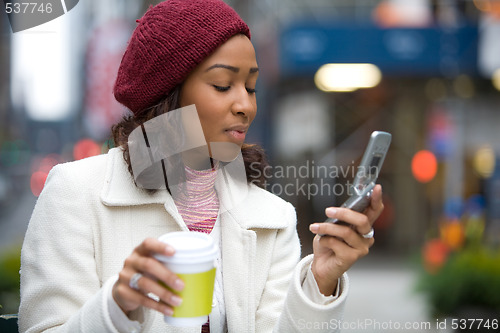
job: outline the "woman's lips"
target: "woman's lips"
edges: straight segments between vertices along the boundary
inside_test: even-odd
[[[225,133],[233,140],[231,141],[235,141],[238,143],[243,143],[245,139],[246,135],[246,131],[244,130],[230,129],[232,130],[226,130]]]

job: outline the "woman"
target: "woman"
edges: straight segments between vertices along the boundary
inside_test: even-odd
[[[340,319],[348,290],[347,269],[359,258],[367,254],[373,242],[371,225],[383,209],[380,185],[375,188],[370,207],[363,214],[341,208],[328,208],[325,215],[348,222],[353,227],[331,224],[313,223],[309,229],[315,234],[313,254],[300,260],[300,245],[296,230],[295,211],[291,205],[257,186],[258,180],[251,171],[257,165],[263,166],[262,151],[256,147],[243,144],[245,135],[256,113],[255,86],[258,74],[258,67],[248,27],[234,11],[220,0],[168,0],[150,9],[138,23],[121,63],[114,91],[117,100],[129,108],[133,114],[114,127],[114,138],[119,147],[110,150],[108,154],[57,166],[51,172],[33,213],[22,250],[21,298],[19,321],[21,331],[38,332],[50,329],[60,332],[199,332],[200,328],[179,328],[167,326],[162,318],[183,301],[156,282],[161,281],[177,291],[185,287],[179,278],[154,259],[154,254],[172,255],[176,250],[156,239],[164,233],[181,230],[211,233],[220,247],[213,310],[203,329],[213,332],[275,332],[329,331],[331,319]],[[134,129],[142,130],[148,151],[158,148],[148,135],[150,122],[180,107],[184,110],[194,105],[207,149],[181,150],[177,156],[183,162],[182,177],[165,177],[175,164],[167,158],[149,168],[134,169],[133,140]],[[218,157],[220,144],[241,147],[240,157],[246,168],[247,184],[238,183],[234,175],[223,170],[234,161]],[[182,190],[172,190],[180,183]],[[164,177],[158,179],[158,169]]]

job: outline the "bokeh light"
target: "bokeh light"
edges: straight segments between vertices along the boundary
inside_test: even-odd
[[[435,176],[437,172],[437,160],[434,154],[427,150],[421,150],[414,155],[411,166],[413,175],[417,181],[424,183],[431,181]]]
[[[473,81],[471,77],[466,75],[459,75],[453,82],[453,86],[454,90],[457,95],[458,96],[462,98],[470,98],[474,96],[475,94],[475,87]]]
[[[316,73],[314,79],[316,86],[321,90],[327,92],[347,92],[356,90],[362,88],[369,88],[377,86],[382,79],[382,74],[379,68],[373,64],[363,63],[357,64],[326,64],[320,67]]]
[[[55,154],[50,154],[41,159],[41,160],[38,167],[38,171],[40,171],[44,172],[48,174],[53,167],[58,164],[62,162],[61,158],[59,155]]]
[[[425,93],[427,97],[431,100],[439,100],[445,98],[447,94],[447,88],[445,83],[443,79],[439,78],[433,78],[429,80],[428,81],[425,86]]]
[[[444,218],[449,221],[450,220],[460,219],[464,212],[465,208],[464,200],[460,197],[456,196],[453,196],[446,198],[443,207]]]
[[[440,225],[440,233],[442,241],[452,250],[456,250],[460,249],[463,245],[465,240],[465,231],[463,226],[458,219],[449,222],[445,222]]]
[[[33,173],[37,171],[41,171],[48,174],[53,167],[58,164],[64,161],[61,155],[57,154],[53,154],[38,156],[33,156],[32,160],[31,161],[31,173]]]
[[[426,270],[430,273],[436,273],[441,267],[445,262],[448,256],[450,250],[448,246],[440,239],[432,239],[425,244],[422,251],[422,255],[424,262],[424,266]]]
[[[30,183],[30,187],[32,192],[34,196],[38,197],[42,191],[46,180],[48,175],[48,173],[41,171],[35,171],[31,176]]]
[[[38,156],[33,158],[31,164],[31,169],[30,186],[32,194],[37,197],[39,196],[43,189],[45,182],[50,171],[54,166],[64,161],[61,155],[55,154],[50,154],[45,156]]]
[[[29,150],[25,142],[21,140],[14,141],[4,141],[0,147],[0,165],[6,166],[8,167],[22,164],[26,162],[29,158]]]
[[[90,139],[82,139],[75,144],[73,151],[73,156],[75,160],[79,160],[85,158],[98,155],[101,154],[101,147],[102,146]]]
[[[493,17],[498,18],[500,18],[500,2],[497,0],[473,0],[473,2],[477,9],[483,12],[487,13]]]
[[[494,72],[492,79],[493,84],[496,89],[500,91],[500,68]]]
[[[480,177],[484,178],[488,178],[492,175],[495,168],[495,151],[489,146],[481,148],[474,154],[473,161],[473,165],[474,169]]]

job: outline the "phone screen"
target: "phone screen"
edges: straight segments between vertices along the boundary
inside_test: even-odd
[[[369,165],[369,169],[368,171],[370,176],[376,176],[378,175],[379,167],[380,161],[381,163],[382,156],[378,155],[374,155]]]

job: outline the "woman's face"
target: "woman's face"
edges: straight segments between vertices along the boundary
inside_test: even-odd
[[[240,147],[243,143],[249,127],[255,117],[257,109],[255,92],[255,88],[258,75],[258,68],[254,49],[249,39],[244,35],[236,35],[217,48],[215,52],[198,65],[185,81],[181,89],[180,102],[182,107],[195,104],[204,134],[207,143],[216,142],[228,142],[236,144]]]

